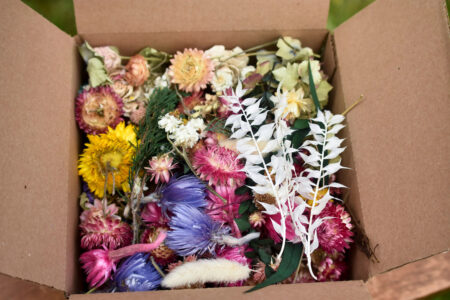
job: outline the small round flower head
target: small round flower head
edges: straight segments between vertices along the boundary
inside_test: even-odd
[[[88,209],[83,211],[80,216],[80,220],[82,224],[83,223],[86,222],[95,217],[102,217],[103,215],[103,206],[102,201],[98,200],[99,199],[94,199],[94,203],[92,204],[89,203],[85,205]],[[111,205],[107,205],[106,211],[106,215],[111,217],[113,218],[120,219],[120,217],[116,215],[118,213],[118,209],[116,205],[114,204],[109,204]]]
[[[335,281],[339,280],[344,272],[345,272],[346,268],[345,262],[343,260],[343,254],[335,255],[333,257],[328,256],[317,266],[317,274],[316,274],[318,281]]]
[[[105,283],[111,276],[111,274],[116,268],[114,261],[110,258],[106,249],[96,249],[83,253],[80,257],[80,261],[84,270],[88,276],[86,280],[91,288],[94,287],[99,287]]]
[[[81,247],[84,249],[92,249],[101,247],[105,247],[109,249],[114,249],[125,246],[130,244],[132,239],[132,231],[129,225],[121,221],[117,216],[111,215],[102,216],[104,214],[97,215],[97,213],[89,213],[83,216],[84,220],[79,226],[81,230]]]
[[[249,215],[249,219],[250,225],[254,228],[260,228],[265,224],[265,220],[263,215],[261,212],[257,211],[256,211]]]
[[[146,59],[141,55],[138,54],[130,58],[129,62],[126,66],[127,73],[125,74],[125,78],[128,83],[133,86],[138,87],[144,84],[144,83],[149,77],[150,73]]]
[[[215,249],[221,237],[229,233],[229,227],[222,227],[221,223],[213,221],[206,213],[196,208],[186,205],[188,206],[176,206],[172,211],[174,215],[169,222],[169,226],[172,230],[167,232],[166,245],[173,250],[180,256],[185,256],[197,254],[201,255],[208,252],[215,255]]]
[[[244,166],[237,158],[237,154],[231,150],[223,147],[215,146],[201,149],[194,154],[193,162],[193,166],[199,175],[201,179],[209,182],[209,184],[218,185],[240,186],[244,183],[246,176],[242,170]]]
[[[106,132],[109,127],[114,128],[123,120],[121,116],[123,112],[122,108],[123,104],[122,99],[109,87],[97,87],[81,91],[76,98],[76,103],[75,116],[78,124],[81,129],[88,134],[92,134],[94,135]]]
[[[154,156],[149,162],[149,167],[144,167],[151,176],[150,180],[154,180],[157,185],[159,182],[164,183],[170,182],[169,181],[171,174],[172,169],[176,168],[177,164],[173,164],[173,158],[166,154],[159,156]]]
[[[167,211],[171,211],[178,206],[189,206],[195,208],[204,208],[207,204],[205,199],[206,195],[205,186],[202,182],[193,175],[185,175],[177,178],[173,176],[167,185],[162,189],[161,193],[162,197],[161,198],[160,203],[163,213],[167,215]]]
[[[143,102],[139,101],[138,100],[138,105],[136,109],[130,112],[130,120],[133,124],[138,125],[145,116],[146,112],[146,108]]]
[[[168,113],[162,117],[158,122],[159,127],[165,130],[165,132],[170,133],[174,133],[177,128],[181,125],[182,121],[174,116]]]
[[[175,259],[175,252],[171,249],[166,246],[164,242],[155,249],[150,252],[154,258],[156,262],[162,265],[166,265],[171,262]],[[166,230],[167,232],[168,227],[150,227],[143,232],[141,239],[141,243],[153,243],[158,236],[161,230]]]
[[[171,78],[171,82],[178,85],[181,90],[188,92],[196,92],[206,88],[206,86],[211,80],[214,74],[213,72],[214,66],[211,60],[205,55],[203,51],[195,49],[185,49],[183,53],[177,52],[171,61],[171,65],[169,70],[169,74]]]
[[[162,276],[158,272],[149,260],[149,254],[141,253],[137,253],[128,258],[120,264],[114,276],[114,281],[115,285],[120,292],[148,291],[157,289],[159,287],[162,280]]]
[[[334,253],[335,251],[340,252],[344,252],[346,248],[350,247],[349,245],[352,241],[353,232],[351,230],[350,218],[341,205],[329,202],[319,216],[324,219],[322,224],[317,229],[318,238],[320,247],[325,251],[330,254]]]

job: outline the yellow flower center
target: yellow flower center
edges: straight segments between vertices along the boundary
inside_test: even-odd
[[[120,165],[122,161],[123,155],[120,151],[112,151],[104,153],[101,157],[101,161],[104,169],[107,171],[108,167],[114,169],[112,170],[117,170]]]

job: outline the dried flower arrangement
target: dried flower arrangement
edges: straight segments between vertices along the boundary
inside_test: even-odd
[[[336,181],[336,173],[342,169],[340,155],[345,148],[337,134],[343,128],[344,114],[334,114],[325,109],[331,87],[316,54],[297,39],[282,36],[274,41],[245,50],[238,47],[228,51],[224,46],[217,45],[207,50],[186,49],[173,55],[147,47],[132,57],[121,56],[117,48],[111,46],[94,48],[85,43],[79,49],[87,65],[89,83],[82,87],[76,100],[76,118],[80,129],[87,134],[87,141],[79,159],[79,174],[85,184],[79,201],[83,211],[80,217],[81,245],[84,252],[80,258],[89,285],[93,290],[105,292],[249,285],[252,291],[272,284],[338,280],[344,278],[346,268],[345,253],[352,242],[353,226],[340,198],[344,186]]]

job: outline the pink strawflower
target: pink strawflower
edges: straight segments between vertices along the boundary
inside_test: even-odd
[[[149,224],[158,225],[163,225],[167,224],[168,220],[163,214],[161,208],[162,207],[159,207],[157,203],[151,202],[146,205],[142,211],[141,216],[142,220],[147,223]]]
[[[108,73],[110,73],[117,69],[121,66],[121,58],[119,54],[110,47],[106,46],[107,47],[95,47],[94,49],[97,54],[103,57],[104,63],[104,65]]]
[[[173,164],[173,158],[166,154],[165,155],[153,157],[149,162],[150,167],[145,168],[150,175],[151,173],[151,179],[149,180],[154,180],[156,184],[161,183],[168,183],[170,178],[172,169],[176,168],[177,164]]]
[[[243,265],[249,266],[250,268],[251,260],[245,256],[245,254],[247,247],[245,246],[238,246],[236,247],[227,247],[221,250],[217,253],[217,257],[222,258],[224,258],[228,260],[237,262]],[[230,287],[235,286],[242,286],[244,282],[245,281],[236,281],[238,282],[233,282],[226,285]]]
[[[106,216],[103,213],[102,203],[98,200],[96,200],[89,210],[83,212],[80,217],[81,221],[79,226],[81,230],[81,247],[84,249],[92,249],[101,247],[105,247],[109,249],[114,249],[125,246],[130,244],[132,239],[132,231],[130,227],[127,223],[121,221],[119,217],[114,213],[117,213],[117,207],[114,205],[109,205],[106,210]]]
[[[138,87],[144,84],[149,77],[150,73],[149,67],[145,58],[141,55],[137,54],[137,55],[132,56],[126,66],[126,70],[125,79],[129,84],[135,87]]]
[[[237,154],[231,150],[223,147],[215,146],[202,148],[195,152],[193,159],[193,166],[202,180],[208,181],[210,185],[227,185],[236,187],[243,185],[246,177],[245,173],[241,171],[244,166],[237,158]]]
[[[334,258],[328,256],[319,264],[317,268],[317,272],[316,276],[318,281],[335,281],[339,280],[346,269],[346,266],[343,260],[343,256],[342,254]]]
[[[75,118],[80,128],[86,133],[96,135],[101,133],[105,133],[108,129],[108,127],[114,128],[123,120],[121,116],[123,113],[123,104],[122,100],[114,91],[111,87],[103,86],[80,91],[76,99]]]
[[[133,124],[138,125],[139,125],[140,121],[145,117],[146,111],[146,109],[145,104],[139,101],[138,103],[138,107],[134,110],[132,110],[130,116],[130,120]]]
[[[262,282],[266,279],[265,271],[266,265],[264,262],[260,261],[259,261],[255,264],[254,269],[254,271],[252,277],[253,280],[255,284],[258,284]]]
[[[99,287],[105,283],[111,276],[111,273],[116,270],[116,263],[121,259],[139,252],[149,252],[158,247],[164,240],[166,236],[166,232],[162,231],[153,243],[149,244],[135,244],[115,250],[109,250],[104,247],[104,249],[96,249],[83,253],[80,257],[80,262],[82,263],[82,267],[88,276],[86,277],[90,287]]]
[[[349,249],[349,243],[354,242],[351,238],[353,235],[350,215],[345,211],[343,206],[329,202],[318,217],[325,218],[317,230],[320,247],[325,251],[330,254],[334,253],[335,251],[340,252],[344,252],[346,248]]]
[[[249,215],[249,219],[250,225],[254,228],[261,228],[266,222],[263,215],[260,211],[256,211]]]
[[[103,202],[97,199],[94,199],[94,204],[88,203],[84,205],[88,208],[81,213],[80,218],[81,223],[85,222],[90,219],[95,217],[99,217],[103,216]],[[120,217],[116,215],[118,212],[118,208],[115,204],[111,204],[106,206],[106,215],[111,216],[111,217],[120,219]]]

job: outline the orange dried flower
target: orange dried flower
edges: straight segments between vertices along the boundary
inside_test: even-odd
[[[136,87],[143,85],[148,78],[150,73],[146,59],[142,55],[138,55],[132,56],[126,66],[126,71],[125,78],[128,83]]]

